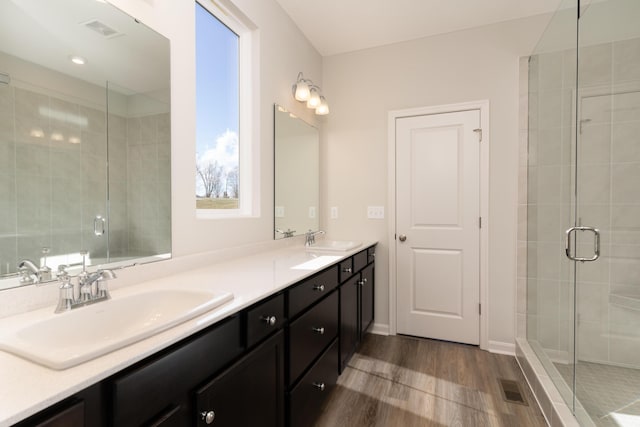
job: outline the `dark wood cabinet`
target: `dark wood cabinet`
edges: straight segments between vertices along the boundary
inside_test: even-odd
[[[359,327],[358,296],[360,277],[356,276],[343,283],[340,287],[340,373],[342,371],[353,354],[359,342]]]
[[[284,334],[281,330],[276,335],[260,345],[223,373],[197,390],[195,394],[196,403],[195,422],[199,426],[213,425],[217,427],[259,426],[270,427],[280,427],[284,425]]]
[[[359,328],[360,340],[362,339],[364,334],[373,322],[374,316],[374,298],[375,282],[374,265],[370,264],[362,270],[360,284],[360,324]]]
[[[312,425],[325,398],[336,383],[339,373],[356,350],[363,334],[373,321],[374,283],[374,247],[370,247],[240,311],[225,319],[131,366],[19,423],[14,427],[112,427],[147,426],[162,427],[207,426],[241,426],[294,427]]]
[[[188,394],[201,382],[227,366],[245,350],[242,337],[240,316],[236,315],[202,333],[128,369],[106,381],[111,390],[112,412],[111,425],[123,427],[151,424],[166,416],[167,411],[171,412],[169,419],[179,420],[187,425],[190,421],[190,403]],[[180,408],[173,412],[174,407]]]
[[[348,275],[349,278],[340,284],[340,372],[342,372],[353,355],[367,330],[373,322],[374,316],[374,302],[375,278],[374,263],[375,257],[374,246],[356,253],[351,259],[351,264],[355,270]]]

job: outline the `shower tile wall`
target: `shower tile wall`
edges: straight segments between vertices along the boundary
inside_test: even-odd
[[[570,360],[571,330],[573,323],[572,265],[564,256],[563,232],[574,222],[570,205],[574,171],[571,167],[571,140],[574,125],[578,133],[579,223],[600,228],[602,235],[601,257],[597,262],[577,264],[578,326],[577,330],[578,360],[640,367],[640,280],[640,128],[640,39],[634,39],[580,48],[580,82],[579,123],[575,126],[572,89],[575,72],[575,51],[545,53],[531,58],[529,88],[529,142],[528,209],[527,286],[518,285],[527,292],[527,336],[540,344],[551,358],[562,363]],[[584,236],[577,250],[584,256],[593,251],[591,239]]]
[[[162,114],[136,119],[128,119],[110,115],[109,136],[112,143],[107,154],[107,123],[104,111],[11,85],[0,85],[0,260],[0,274],[15,272],[18,260],[25,258],[36,259],[41,252],[41,247],[50,247],[52,255],[74,253],[82,249],[88,249],[93,257],[105,257],[107,253],[106,236],[96,237],[94,233],[94,217],[107,215],[106,161],[108,153],[112,171],[112,237],[116,256],[129,256],[127,251],[134,250],[136,255],[170,251],[170,227],[160,232],[158,226],[170,221],[169,189],[159,194],[157,181],[169,182],[169,114]],[[147,170],[134,175],[143,184],[155,180],[153,196],[136,198],[126,197],[128,169],[134,168]],[[129,120],[144,121],[154,124],[156,130],[146,135],[144,140],[134,132],[133,142],[128,140]],[[145,200],[145,209],[155,211],[155,221],[148,221],[155,226],[152,239],[146,228],[140,226],[136,214],[140,211],[138,200]],[[143,142],[148,148],[145,161],[134,164],[127,160],[131,146],[137,146]]]

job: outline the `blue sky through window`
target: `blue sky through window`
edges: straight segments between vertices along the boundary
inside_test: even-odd
[[[196,2],[196,161],[201,168],[216,161],[223,171],[223,190],[227,188],[226,178],[228,173],[238,170],[239,162],[238,136],[239,132],[239,37],[204,8]],[[196,175],[196,195],[203,196],[205,191],[202,179]]]

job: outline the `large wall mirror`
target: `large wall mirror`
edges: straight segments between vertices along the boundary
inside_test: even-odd
[[[279,105],[275,105],[274,109],[275,175],[274,238],[278,239],[303,234],[309,230],[317,230],[319,226],[319,134],[318,129],[305,122]]]
[[[170,171],[170,66],[169,40],[102,0],[2,0],[0,4],[0,279],[0,289],[30,282],[19,280],[19,263],[28,259],[39,268],[45,264],[55,272],[59,265],[79,266],[85,250],[88,265],[102,265],[120,261],[121,265],[167,258],[171,252]]]

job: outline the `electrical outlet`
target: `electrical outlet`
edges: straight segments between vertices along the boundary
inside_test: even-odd
[[[314,206],[310,206],[308,212],[308,216],[310,219],[314,219],[316,216],[316,207]]]
[[[338,217],[338,207],[331,207],[330,212],[331,219],[337,219]]]
[[[368,206],[367,211],[367,217],[370,219],[384,219],[384,206]]]
[[[278,218],[283,218],[285,215],[285,210],[284,206],[276,206],[275,209],[275,217]]]

